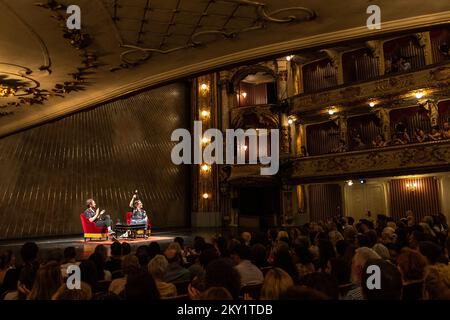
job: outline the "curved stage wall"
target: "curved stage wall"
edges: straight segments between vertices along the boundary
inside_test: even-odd
[[[79,215],[84,209],[85,200],[93,196],[98,206],[107,210],[115,222],[118,218],[124,221],[127,207],[134,190],[138,189],[145,208],[152,214],[154,227],[186,226],[188,222],[189,197],[187,193],[189,184],[189,173],[186,167],[173,165],[169,156],[174,143],[170,141],[171,132],[177,128],[187,128],[189,119],[189,87],[182,82],[135,94],[125,99],[120,99],[14,135],[0,139],[0,239],[7,239],[74,234],[81,234],[82,230]]]

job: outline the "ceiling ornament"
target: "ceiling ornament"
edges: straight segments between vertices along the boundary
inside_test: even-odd
[[[33,70],[24,66],[0,61],[0,117],[9,115],[13,113],[12,108],[27,105],[41,105],[50,97],[62,97],[71,92],[85,90],[87,83],[87,76],[91,74],[95,73],[95,69],[99,66],[97,55],[93,52],[89,51],[88,48],[91,43],[91,37],[86,33],[76,30],[69,30],[66,26],[66,6],[54,0],[50,0],[45,3],[36,3],[37,6],[50,10],[52,13],[52,17],[58,21],[63,33],[63,37],[68,40],[69,44],[74,48],[81,51],[80,56],[81,62],[74,72],[67,75],[71,77],[60,83],[55,83],[54,87],[49,90],[40,87],[40,83],[33,78]],[[51,68],[50,57],[46,48],[45,43],[42,42],[44,57],[44,65],[37,69],[44,70],[51,74]],[[40,39],[36,33],[35,36]]]
[[[316,19],[316,14],[313,10],[303,7],[291,7],[270,11],[266,3],[244,0],[208,0],[203,11],[195,12],[185,10],[180,5],[181,1],[178,1],[177,7],[171,10],[158,8],[156,3],[154,8],[145,5],[142,20],[136,36],[136,44],[126,43],[120,33],[120,8],[125,7],[127,2],[120,3],[116,0],[111,11],[112,19],[116,25],[122,47],[128,49],[120,54],[121,63],[120,67],[109,69],[114,71],[136,65],[144,62],[151,58],[153,54],[167,54],[185,49],[204,46],[219,39],[236,39],[241,33],[257,30],[264,29],[268,23],[276,23],[280,24],[295,23]],[[155,35],[160,41],[152,46],[145,47],[138,44],[144,43],[143,36],[147,33]],[[167,10],[166,16],[172,17],[164,22],[152,20],[148,13],[157,12]],[[165,26],[164,32],[154,32],[150,30],[144,30],[144,25],[149,24],[151,29],[151,23]],[[176,34],[181,24],[185,29],[194,30],[188,35]],[[211,22],[214,17],[224,18],[225,22],[221,27]],[[180,16],[190,14],[192,21],[183,20]],[[171,41],[176,37],[184,36],[183,41]],[[171,46],[167,45],[168,42],[177,44]],[[126,16],[126,20],[134,19]]]

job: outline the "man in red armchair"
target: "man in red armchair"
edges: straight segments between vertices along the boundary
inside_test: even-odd
[[[84,212],[85,217],[91,222],[95,222],[97,227],[107,227],[109,236],[110,236],[114,237],[115,233],[112,229],[111,226],[111,219],[109,215],[104,215],[105,211],[105,210],[100,211],[99,208],[96,208],[96,204],[94,200],[89,198],[86,202],[87,208]]]

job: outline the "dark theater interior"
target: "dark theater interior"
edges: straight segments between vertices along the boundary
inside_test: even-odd
[[[349,1],[301,0],[0,0],[0,306],[11,300],[102,300],[169,301],[187,306],[201,300],[229,300],[238,303],[263,303],[280,300],[340,300],[411,300],[450,300],[450,2],[439,0]]]

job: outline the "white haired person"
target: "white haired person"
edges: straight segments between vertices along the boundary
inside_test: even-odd
[[[87,209],[84,212],[84,216],[91,222],[95,222],[96,226],[99,227],[107,227],[108,233],[110,236],[114,237],[115,233],[112,229],[111,226],[111,219],[109,215],[104,215],[105,211],[105,210],[100,211],[100,209],[96,207],[96,202],[92,199],[88,199],[86,202]]]
[[[353,284],[352,288],[342,300],[364,300],[361,284],[363,270],[367,261],[370,259],[381,259],[381,257],[373,250],[367,247],[359,247],[356,251],[354,256],[352,260],[351,275],[351,279]]]

